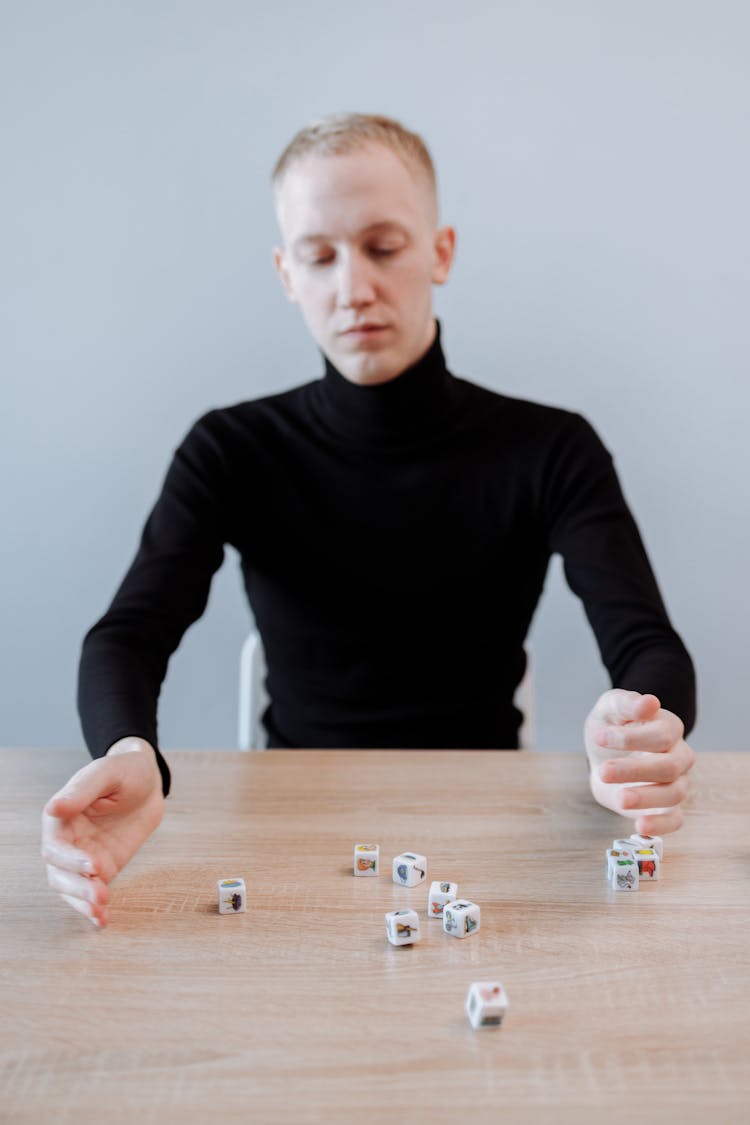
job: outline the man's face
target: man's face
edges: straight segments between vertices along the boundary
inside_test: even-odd
[[[360,384],[378,384],[392,379],[420,358],[433,342],[435,330],[432,308],[432,285],[446,281],[453,256],[456,234],[450,226],[437,230],[436,200],[425,175],[406,166],[388,147],[373,143],[351,154],[330,156],[308,155],[291,164],[277,193],[277,213],[285,246],[274,250],[275,263],[289,300],[299,304],[307,326],[319,348],[348,380]]]

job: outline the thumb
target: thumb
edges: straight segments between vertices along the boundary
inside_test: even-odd
[[[60,819],[70,819],[87,808],[97,800],[112,794],[119,787],[121,778],[121,767],[116,757],[110,758],[104,757],[93,761],[80,770],[48,801],[43,810],[45,814]]]

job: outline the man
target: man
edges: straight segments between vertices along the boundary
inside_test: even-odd
[[[519,716],[511,701],[524,669],[523,643],[553,551],[562,553],[569,583],[582,599],[615,686],[596,702],[583,728],[594,797],[604,806],[635,817],[637,830],[650,834],[678,829],[694,754],[682,737],[694,718],[694,678],[690,658],[670,625],[634,523],[624,503],[609,455],[587,423],[575,414],[494,394],[448,373],[432,308],[432,286],[447,281],[454,253],[455,231],[439,224],[434,169],[422,140],[388,119],[355,115],[327,120],[297,135],[278,162],[273,178],[282,243],[273,256],[281,280],[325,358],[325,376],[286,393],[210,413],[196,423],[176,454],[137,555],[108,612],[87,635],[82,655],[78,706],[93,758],[47,805],[43,814],[43,850],[50,886],[98,926],[108,921],[109,883],[161,820],[170,772],[157,747],[156,704],[167,662],[188,625],[201,614],[227,541],[240,551],[247,590],[266,649],[270,706],[264,717],[270,746],[517,747]]]

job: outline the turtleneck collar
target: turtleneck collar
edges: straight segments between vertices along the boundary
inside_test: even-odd
[[[444,419],[455,404],[459,384],[447,369],[441,342],[440,322],[436,321],[436,334],[429,348],[419,360],[389,381],[374,385],[360,385],[349,381],[324,355],[325,375],[315,386],[318,408],[330,426],[353,437],[388,441],[430,428]]]

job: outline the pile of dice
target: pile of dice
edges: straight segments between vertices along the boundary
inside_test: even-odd
[[[607,878],[612,888],[618,891],[637,891],[641,881],[654,881],[660,878],[660,870],[663,857],[663,842],[661,837],[633,834],[627,839],[615,839],[611,848],[606,849]]]

